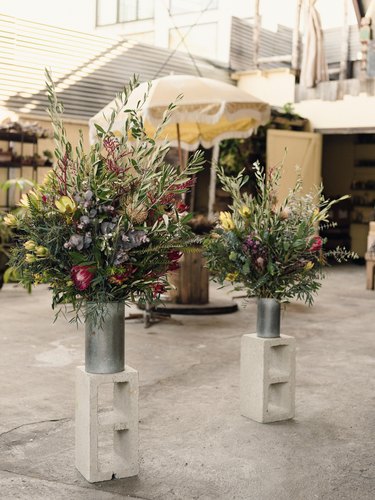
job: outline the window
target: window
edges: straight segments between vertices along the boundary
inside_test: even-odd
[[[218,8],[218,0],[170,0],[170,8],[171,14],[181,14],[195,12],[200,12],[204,10],[212,10]]]
[[[96,21],[97,26],[102,26],[116,23],[117,17],[117,0],[97,0],[97,23]]]
[[[97,26],[103,26],[113,24],[154,18],[154,0],[97,0]]]
[[[178,29],[171,29],[169,32],[169,49],[175,49],[186,52],[187,48],[191,53],[198,54],[204,53],[207,57],[216,58],[217,56],[217,23],[208,23],[206,24],[202,24],[191,27],[189,26],[181,27]],[[184,42],[180,41],[184,36]]]

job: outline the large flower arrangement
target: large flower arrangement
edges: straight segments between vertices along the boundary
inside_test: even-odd
[[[174,107],[174,103],[169,106],[155,137],[147,137],[140,114],[142,101],[137,109],[128,111],[122,137],[117,137],[110,131],[117,112],[126,107],[128,96],[138,84],[134,78],[119,96],[120,106],[114,110],[106,129],[97,126],[97,140],[91,147],[88,153],[84,152],[82,139],[75,152],[68,140],[62,119],[62,105],[57,99],[52,77],[47,73],[47,88],[50,115],[53,123],[57,162],[43,184],[29,192],[21,201],[25,209],[22,216],[10,215],[7,220],[20,237],[12,256],[12,264],[19,274],[21,282],[26,286],[47,282],[52,290],[54,308],[71,303],[75,319],[79,319],[83,304],[90,304],[85,310],[86,314],[104,314],[104,303],[141,299],[152,301],[168,288],[166,273],[177,268],[182,249],[195,239],[187,223],[190,217],[181,196],[193,183],[192,176],[202,168],[202,156],[197,153],[183,171],[165,163],[164,158],[169,148],[156,142],[157,137]]]
[[[245,290],[248,297],[272,298],[282,302],[295,297],[312,304],[314,295],[321,285],[319,280],[324,277],[323,269],[330,257],[342,262],[356,256],[342,247],[331,251],[324,251],[325,240],[317,234],[321,224],[329,224],[329,213],[331,206],[346,197],[331,201],[324,198],[321,187],[314,192],[302,196],[302,182],[300,176],[285,200],[277,200],[277,192],[282,172],[282,164],[278,165],[267,174],[258,162],[254,166],[256,195],[247,194],[243,189],[249,179],[242,170],[236,177],[228,177],[221,168],[218,175],[224,190],[230,193],[234,203],[227,212],[221,212],[216,226],[204,243],[208,267],[216,280],[222,284],[234,284],[235,289]]]

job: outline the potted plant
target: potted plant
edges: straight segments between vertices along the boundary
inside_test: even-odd
[[[255,194],[251,195],[240,190],[249,180],[242,170],[236,177],[228,177],[221,168],[217,174],[224,190],[230,194],[233,204],[229,207],[229,211],[221,212],[219,220],[204,244],[208,268],[216,280],[222,284],[232,283],[235,289],[245,290],[247,297],[258,297],[257,335],[261,337],[280,337],[280,304],[289,301],[293,298],[301,299],[310,305],[321,285],[320,281],[324,276],[323,268],[327,265],[330,257],[342,262],[357,256],[343,247],[325,252],[324,245],[326,240],[319,236],[318,231],[320,225],[329,223],[329,209],[347,195],[337,200],[326,200],[322,194],[322,186],[313,193],[301,195],[302,181],[300,176],[285,200],[277,200],[277,191],[282,172],[282,163],[266,173],[259,163],[254,163],[255,182]]]
[[[11,261],[24,285],[48,283],[52,293],[52,307],[59,310],[66,304],[73,310],[72,320],[82,319],[86,324],[86,371],[94,373],[110,373],[124,370],[123,338],[124,332],[124,302],[141,299],[153,303],[168,287],[167,272],[177,267],[182,249],[195,239],[187,223],[190,217],[181,206],[181,196],[193,183],[192,176],[200,170],[203,160],[200,153],[195,154],[183,171],[164,162],[169,146],[164,144],[157,145],[155,140],[174,109],[173,103],[169,107],[154,138],[146,134],[140,114],[142,102],[134,109],[129,109],[122,138],[117,137],[110,131],[116,114],[126,107],[129,94],[139,84],[134,78],[119,96],[121,104],[118,109],[114,109],[106,128],[97,125],[97,140],[86,153],[81,141],[75,153],[68,139],[61,116],[62,106],[58,101],[52,79],[47,72],[47,88],[50,114],[56,143],[55,156],[57,160],[43,184],[30,191],[20,203],[26,208],[23,217],[13,216],[10,222],[19,232],[18,243],[12,254]],[[112,346],[113,350],[108,358],[103,355]]]
[[[7,269],[8,265],[9,256],[10,248],[10,243],[12,236],[12,231],[10,227],[5,223],[4,219],[6,216],[6,212],[1,212],[0,215],[0,289],[2,288],[4,281],[4,275]]]
[[[43,153],[44,158],[45,158],[44,162],[44,166],[52,166],[53,164],[53,153],[49,150],[44,150]]]

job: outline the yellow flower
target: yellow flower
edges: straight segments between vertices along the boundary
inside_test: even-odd
[[[314,263],[310,261],[309,261],[305,264],[304,269],[304,271],[308,271],[312,269],[314,267]]]
[[[40,197],[39,196],[35,191],[31,190],[27,193],[24,193],[21,198],[18,204],[20,206],[24,208],[29,208],[29,207],[31,203],[34,207],[38,207],[40,201]]]
[[[25,208],[28,208],[29,206],[29,202],[27,194],[23,194],[18,204],[19,205]]]
[[[55,205],[60,212],[63,213],[71,213],[75,211],[76,207],[74,200],[67,196],[62,196],[60,199],[55,201]]]
[[[36,246],[36,243],[34,241],[30,240],[26,241],[23,245],[25,249],[31,251],[35,250]]]
[[[34,283],[36,285],[42,283],[43,278],[42,274],[41,274],[38,273],[33,275]]]
[[[45,247],[41,246],[37,246],[35,249],[35,252],[38,257],[46,257],[48,254],[48,249]]]
[[[25,261],[28,263],[32,263],[36,261],[36,259],[35,255],[31,254],[26,254],[25,257]]]
[[[219,219],[220,217],[220,222],[224,230],[229,230],[234,229],[235,226],[230,213],[228,212],[220,212]]]
[[[250,208],[248,206],[244,205],[239,210],[239,214],[243,217],[245,218],[250,216],[251,214]]]
[[[3,219],[5,224],[9,226],[17,226],[18,221],[16,217],[12,214],[7,214]]]
[[[228,273],[225,278],[225,280],[233,282],[236,281],[236,280],[238,276],[238,272],[234,272],[236,273]]]

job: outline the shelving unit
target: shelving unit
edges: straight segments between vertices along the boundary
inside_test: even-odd
[[[38,164],[36,157],[38,154],[38,136],[34,134],[13,132],[9,132],[1,130],[0,133],[0,184],[10,179],[23,178],[31,180],[35,182],[40,182],[50,167],[44,165]],[[12,188],[5,192],[0,189],[0,209],[8,209],[14,207],[20,199],[21,194],[18,189]]]
[[[352,250],[358,253],[359,257],[364,257],[367,249],[367,239],[369,222],[375,219],[375,134],[361,134],[356,137],[354,145],[353,172],[351,187],[351,197],[352,203],[350,233],[352,244]]]

